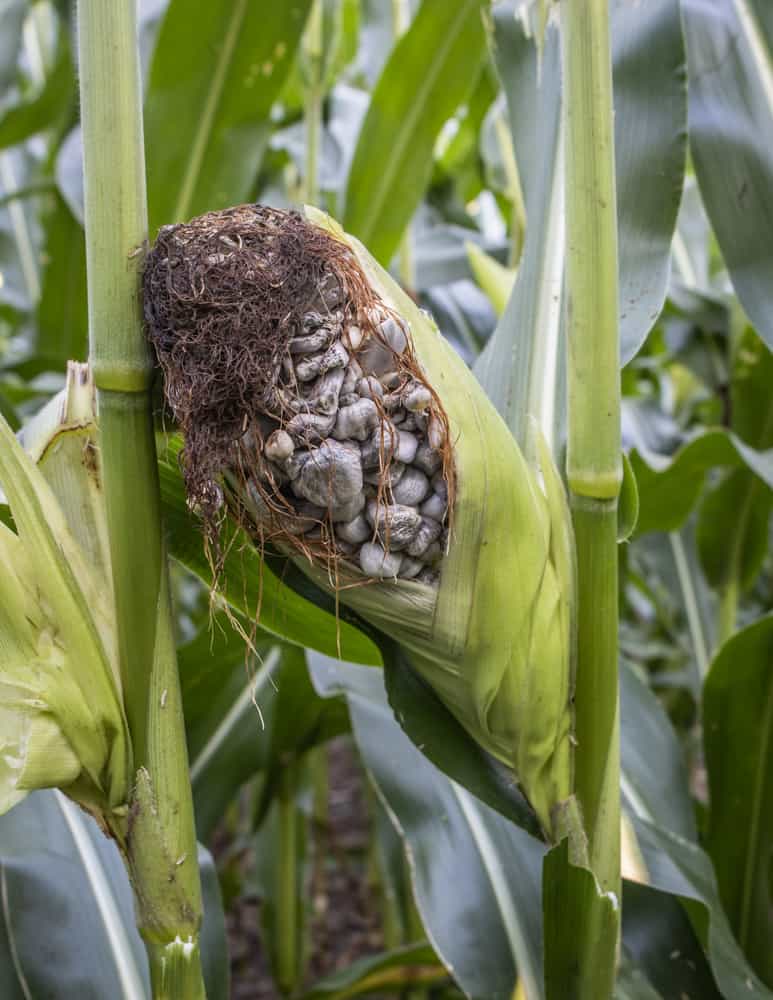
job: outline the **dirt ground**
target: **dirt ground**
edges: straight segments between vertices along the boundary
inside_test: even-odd
[[[316,852],[317,863],[310,893],[312,897],[311,951],[305,982],[310,985],[331,971],[345,968],[362,956],[380,951],[383,945],[377,896],[368,882],[368,850],[370,827],[365,797],[364,777],[350,742],[336,739],[329,747],[329,823],[327,829],[313,829],[310,850]],[[242,895],[227,911],[232,980],[231,1000],[278,1000],[280,994],[272,979],[260,937],[260,901],[254,896]]]

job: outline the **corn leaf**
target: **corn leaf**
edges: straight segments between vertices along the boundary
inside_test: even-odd
[[[34,792],[11,812],[0,818],[0,878],[3,890],[0,911],[0,992],[5,1000],[27,1000],[31,997],[55,996],[59,1000],[83,1000],[85,981],[94,996],[128,1000],[151,1000],[144,947],[135,926],[132,895],[126,871],[115,844],[104,836],[94,821],[59,792]],[[200,852],[205,914],[202,935],[202,957],[209,1000],[226,1000],[229,995],[225,926],[217,877],[211,855],[201,847]],[[41,961],[41,940],[45,941],[47,961]]]
[[[280,3],[263,4],[245,0],[230,0],[198,6],[193,17],[188,0],[171,0],[160,29],[152,59],[145,104],[145,132],[148,161],[148,195],[151,233],[161,224],[182,221],[200,213],[247,200],[269,136],[271,106],[280,93],[301,35],[311,0],[286,0]]]
[[[722,429],[709,429],[688,441],[672,456],[661,456],[639,445],[630,456],[639,492],[639,515],[635,535],[641,535],[651,531],[675,530],[683,524],[696,502],[705,482],[706,473],[714,467],[747,468],[768,487],[773,487],[773,450],[760,452],[747,445],[735,435]]]
[[[354,961],[348,968],[330,974],[301,995],[297,1000],[348,1000],[373,993],[382,994],[384,990],[418,989],[441,982],[449,977],[446,971],[438,962],[432,948],[426,942],[405,946]]]
[[[313,680],[320,693],[330,696],[343,692],[347,697],[355,736],[366,767],[393,822],[410,849],[411,874],[417,906],[438,955],[468,995],[495,1000],[511,1000],[517,975],[521,977],[530,1000],[540,1000],[543,996],[540,927],[539,867],[543,849],[536,841],[436,769],[401,730],[388,703],[380,673],[310,655]]]
[[[704,203],[739,300],[769,348],[773,349],[773,311],[771,307],[773,282],[773,256],[770,238],[773,220],[770,192],[773,187],[773,148],[769,139],[773,128],[773,20],[768,0],[686,0],[683,4],[689,75],[690,147]]]
[[[564,243],[559,41],[557,28],[548,24],[541,58],[508,3],[494,11],[497,64],[507,97],[511,132],[524,195],[527,221],[526,241],[514,290],[498,328],[475,368],[481,382],[519,441],[524,441],[528,414],[536,418],[551,447],[560,444],[563,423],[562,342]],[[685,60],[678,0],[657,0],[642,6],[616,0],[612,5],[612,32],[615,99],[615,140],[619,226],[621,362],[625,363],[637,352],[658,316],[665,298],[672,241],[683,181],[686,140]]]
[[[61,123],[73,109],[75,101],[75,78],[68,31],[61,31],[56,60],[40,92],[33,98],[7,108],[0,117],[0,150],[18,144],[32,135],[44,129]]]
[[[712,663],[704,688],[703,727],[711,800],[709,819],[708,848],[714,861],[721,897],[736,937],[758,973],[768,982],[773,981],[773,956],[769,947],[773,931],[773,885],[768,877],[773,829],[773,797],[770,793],[770,777],[773,771],[773,616],[769,614],[734,635],[722,647]]]
[[[430,0],[424,0],[410,27],[394,47],[373,92],[366,118],[362,125],[348,179],[343,223],[345,229],[360,238],[380,262],[387,266],[430,180],[433,148],[442,127],[474,86],[487,51],[482,15],[488,0],[459,0],[450,6]]]

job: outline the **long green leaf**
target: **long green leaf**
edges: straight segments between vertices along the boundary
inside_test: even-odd
[[[527,413],[536,417],[549,440],[561,441],[563,399],[560,340],[562,335],[564,252],[563,195],[558,29],[548,26],[540,62],[533,43],[507,3],[494,10],[497,64],[507,97],[510,126],[525,199],[527,222],[526,240],[514,291],[495,333],[477,365],[476,373],[518,439],[522,441]],[[641,6],[614,0],[611,21],[615,99],[615,141],[619,231],[621,360],[624,364],[636,353],[656,320],[665,298],[673,236],[684,173],[686,119],[685,64],[678,0],[656,0]]]
[[[512,1000],[517,970],[530,1000],[543,998],[539,875],[543,849],[540,844],[437,770],[402,732],[388,704],[380,673],[312,655],[309,660],[316,688],[325,695],[346,693],[356,740],[367,769],[392,820],[410,848],[409,859],[418,909],[436,952],[462,988],[472,997],[488,1000]]]
[[[679,897],[686,901],[689,912],[707,954],[721,993],[728,1000],[743,1000],[747,998],[772,998],[773,992],[765,987],[746,961],[733,935],[719,897],[715,875],[708,855],[697,845],[638,816],[634,822],[638,842],[648,872],[647,883],[660,891]]]
[[[716,870],[721,896],[735,934],[758,974],[773,988],[773,884],[770,879],[771,847],[773,840],[773,646],[773,615],[768,615],[729,638],[714,659],[704,688],[703,729],[710,790],[710,803],[708,845]]]
[[[51,196],[41,219],[44,234],[43,253],[42,293],[37,312],[37,327],[35,339],[35,361],[49,366],[50,370],[58,370],[65,366],[68,360],[85,360],[87,347],[86,256],[83,230],[62,197],[57,193]]]
[[[481,14],[488,0],[459,0],[449,5],[432,0],[424,0],[410,27],[395,46],[373,92],[368,112],[361,128],[347,186],[343,227],[361,239],[380,262],[388,265],[431,177],[433,147],[441,128],[474,86],[486,53],[485,33]]]
[[[739,299],[761,336],[773,350],[773,256],[770,235],[773,225],[773,145],[769,139],[773,131],[773,22],[767,0],[683,0],[684,26],[688,53],[690,145],[703,200]]]
[[[631,463],[634,470],[639,491],[640,506],[636,534],[641,535],[651,531],[674,531],[682,525],[694,506],[703,487],[708,470],[719,467],[746,467],[768,486],[773,488],[773,451],[759,452],[747,445],[735,435],[722,429],[710,429],[696,435],[686,443],[671,457],[658,455],[640,446],[631,453]]]
[[[188,0],[172,0],[162,23],[152,60],[145,104],[145,132],[148,157],[148,190],[151,233],[161,224],[186,220],[194,215],[247,200],[270,132],[270,111],[288,72],[312,0],[285,0],[279,3],[258,3],[253,0],[231,0],[197,5],[194,12]]]
[[[117,847],[100,832],[93,820],[57,791],[35,792],[0,819],[0,992],[4,1000],[24,1000],[48,996],[63,1000],[82,1000],[86,984],[91,996],[123,1000],[149,1000],[150,992],[145,952],[135,925],[131,889]],[[227,1000],[228,990],[225,931],[219,892],[210,855],[202,851],[205,915],[202,937],[205,974],[209,1000]],[[41,942],[45,942],[45,961],[41,961]]]
[[[0,116],[0,149],[16,145],[34,134],[60,122],[72,109],[75,99],[75,79],[68,34],[61,31],[56,61],[40,93],[30,100],[10,107]]]

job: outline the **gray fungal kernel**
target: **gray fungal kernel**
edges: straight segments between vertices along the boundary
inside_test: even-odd
[[[402,564],[402,555],[386,552],[378,543],[367,542],[360,548],[359,560],[362,571],[366,576],[376,578],[396,578]]]
[[[365,507],[366,501],[364,493],[360,492],[349,501],[345,503],[335,506],[331,506],[330,514],[333,522],[349,523],[359,515]]]
[[[349,355],[342,343],[336,342],[328,350],[323,353],[306,356],[296,364],[295,371],[299,382],[307,382],[326,372],[339,367],[345,367],[349,360]]]
[[[345,369],[337,368],[322,375],[315,384],[313,394],[309,401],[317,413],[328,416],[335,414],[339,406],[339,396],[345,377]]]
[[[428,475],[433,476],[440,469],[442,462],[442,458],[438,451],[432,448],[423,440],[419,445],[413,461],[415,465]]]
[[[372,528],[368,523],[362,513],[358,513],[355,517],[348,521],[337,523],[335,529],[336,536],[346,543],[361,544],[372,537]]]
[[[383,421],[376,428],[372,434],[361,446],[361,456],[363,469],[375,469],[385,467],[389,463],[393,456],[399,440],[397,431],[389,421]]]
[[[341,393],[347,395],[356,393],[356,387],[358,382],[362,376],[362,371],[361,367],[355,358],[351,358],[347,366],[343,383],[341,389]]]
[[[325,324],[326,318],[316,311],[310,311],[304,315],[302,322],[302,327],[304,334],[309,333],[314,331]]]
[[[364,472],[363,477],[365,483],[377,486],[382,483],[385,487],[391,488],[398,482],[406,470],[406,466],[402,463],[397,461],[392,461],[382,472],[380,469]]]
[[[415,509],[399,504],[379,504],[374,501],[369,501],[366,507],[366,517],[373,527],[377,536],[390,551],[398,551],[408,546],[414,539],[421,525],[421,517]]]
[[[430,490],[430,484],[426,474],[413,467],[408,467],[399,481],[393,488],[392,492],[395,503],[414,507],[418,506]]]
[[[265,444],[264,449],[265,456],[272,461],[277,462],[283,462],[290,458],[295,449],[295,445],[291,436],[285,431],[281,429],[277,429],[270,435]]]
[[[425,567],[424,563],[408,556],[404,556],[400,567],[399,574],[400,578],[410,579],[415,578]]]
[[[292,355],[306,355],[321,351],[328,346],[334,332],[327,327],[321,327],[307,335],[293,338],[289,344],[289,350]]]
[[[447,510],[447,504],[445,498],[436,493],[434,493],[421,504],[420,511],[423,516],[442,523],[445,518]]]
[[[293,417],[286,425],[286,430],[291,436],[304,443],[310,445],[319,441],[323,441],[331,432],[335,424],[336,414],[323,415],[308,413],[300,413]]]
[[[383,398],[384,393],[382,385],[375,376],[369,375],[359,379],[356,385],[356,392],[362,397],[374,400]]]
[[[359,398],[356,403],[339,409],[333,433],[334,437],[339,440],[355,440],[364,442],[379,424],[380,418],[376,405],[371,399]]]
[[[350,350],[355,351],[361,346],[364,338],[364,334],[360,326],[353,324],[347,328],[344,336],[348,347]]]
[[[311,459],[304,464],[298,478],[293,484],[293,490],[312,502],[327,509],[342,506],[359,494],[363,487],[362,470],[359,460],[353,450],[345,447],[336,441],[327,439],[311,454]]]
[[[432,401],[432,395],[427,387],[414,381],[403,393],[403,402],[407,410],[414,413],[418,412],[422,412],[428,409]]]
[[[425,554],[431,545],[439,539],[442,529],[440,523],[423,515],[421,518],[421,524],[414,539],[407,548],[407,554],[414,558],[420,558]]]
[[[397,389],[402,384],[402,377],[398,371],[390,370],[380,376],[380,382],[385,389],[389,391]]]
[[[300,474],[302,468],[311,457],[311,452],[307,450],[295,451],[284,463],[283,468],[290,480],[296,479]]]
[[[442,497],[447,503],[448,493],[448,486],[442,471],[438,471],[433,475],[431,480],[434,491]]]
[[[380,333],[390,348],[397,354],[402,354],[405,350],[407,346],[407,338],[405,330],[399,325],[395,319],[389,317],[381,324]]]
[[[436,450],[442,449],[445,439],[444,429],[442,423],[433,415],[429,418],[427,430],[427,435],[430,446]]]
[[[413,462],[417,452],[419,444],[418,439],[412,434],[407,431],[401,429],[398,434],[398,442],[395,457],[398,461],[408,464]]]

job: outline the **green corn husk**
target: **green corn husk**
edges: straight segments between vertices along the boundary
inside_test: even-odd
[[[532,428],[532,458],[529,462],[470,370],[443,338],[431,318],[418,308],[359,242],[317,210],[306,209],[308,219],[348,243],[375,291],[409,325],[417,361],[442,403],[449,422],[455,472],[455,490],[450,544],[442,562],[438,589],[405,579],[339,590],[339,598],[410,651],[412,663],[468,731],[486,750],[511,767],[547,832],[552,829],[552,809],[570,796],[572,785],[572,734],[574,542],[564,488],[549,452],[535,424]],[[298,565],[322,586],[331,587],[327,572],[298,557]]]
[[[88,419],[93,387],[84,379],[81,366],[70,367],[67,390],[25,431],[32,457],[26,453],[4,420],[0,419],[0,479],[17,531],[0,522],[0,813],[5,812],[30,790],[57,786],[96,814],[122,809],[128,799],[132,769],[131,746],[123,710],[112,611],[112,594],[100,544],[104,526],[97,484],[84,472],[85,443],[77,429]],[[35,461],[47,452],[48,472],[70,503],[60,502]]]

